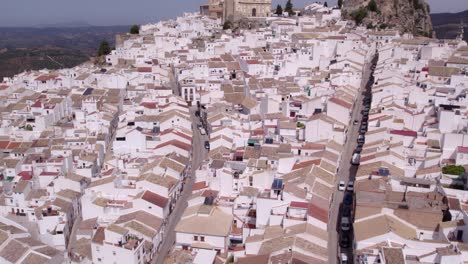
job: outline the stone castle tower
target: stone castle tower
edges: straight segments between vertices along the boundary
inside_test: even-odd
[[[224,0],[224,4],[223,19],[225,21],[229,20],[230,21],[235,21],[247,17],[266,17],[270,16],[272,5],[272,0]]]
[[[207,4],[200,7],[200,13],[212,16],[221,17],[225,21],[230,21],[232,22],[237,21],[243,18],[262,17],[266,17],[270,16],[271,12],[272,4],[272,0],[208,0]]]

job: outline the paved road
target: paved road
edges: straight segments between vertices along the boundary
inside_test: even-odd
[[[191,196],[194,180],[194,176],[187,178],[183,190],[179,199],[176,204],[175,208],[168,220],[168,223],[165,229],[165,237],[158,253],[153,259],[152,263],[161,264],[163,263],[166,257],[171,250],[175,242],[175,235],[174,230],[184,211],[187,206],[187,199]],[[195,175],[195,172],[207,155],[207,151],[204,147],[204,141],[207,140],[207,136],[201,135],[199,129],[195,128],[199,119],[194,115],[196,107],[191,107],[190,112],[193,126],[192,155],[187,175]]]
[[[339,170],[337,174],[337,183],[344,180],[347,185],[348,181],[354,181],[358,167],[358,166],[351,165],[351,159],[354,151],[357,146],[357,138],[359,134],[360,124],[356,125],[352,125],[354,120],[361,120],[362,117],[361,112],[363,105],[364,93],[369,93],[371,85],[370,79],[371,75],[371,63],[369,62],[364,67],[363,75],[360,92],[359,92],[353,111],[351,121],[347,135],[347,141],[346,141],[339,166]],[[340,252],[348,255],[349,263],[352,263],[353,256],[352,247],[345,249],[339,247],[339,215],[340,209],[344,196],[344,192],[339,191],[335,188],[334,198],[331,207],[331,213],[328,227],[329,239],[328,243],[329,255],[329,263],[337,263]],[[353,237],[351,235],[351,241],[353,241]]]

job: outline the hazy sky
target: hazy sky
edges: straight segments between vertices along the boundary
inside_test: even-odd
[[[95,25],[118,25],[137,24],[154,21],[162,19],[174,17],[186,11],[197,11],[199,5],[208,0],[99,0],[2,0],[2,11],[0,17],[0,27],[21,26],[35,26],[47,24],[58,24],[74,22],[83,22]],[[456,12],[468,9],[468,0],[427,0],[431,5],[432,12]],[[292,0],[296,6],[302,6],[307,3],[316,2],[313,0]],[[278,3],[284,4],[287,0],[273,0],[275,6]],[[328,0],[329,5],[335,4],[337,0]]]

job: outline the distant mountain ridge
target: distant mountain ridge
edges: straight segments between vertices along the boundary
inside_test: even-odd
[[[16,28],[10,27],[0,27],[0,81],[5,77],[10,76],[28,70],[37,70],[45,68],[54,69],[65,67],[73,67],[87,61],[90,57],[95,56],[101,41],[106,40],[110,43],[111,47],[115,45],[115,36],[120,33],[128,32],[130,26],[91,26],[78,22],[73,22],[63,27],[55,27],[60,25],[41,25],[47,27],[20,27]]]
[[[465,24],[464,29],[464,40],[468,42],[468,10],[457,13],[439,13],[431,14],[431,17],[433,24],[434,29],[438,38],[445,39],[453,39],[457,37],[460,31],[460,23],[462,22]]]

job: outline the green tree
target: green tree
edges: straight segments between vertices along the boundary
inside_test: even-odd
[[[276,8],[275,14],[279,16],[281,16],[283,14],[283,10],[282,6],[278,4]]]
[[[351,15],[356,23],[357,25],[361,24],[364,19],[367,15],[367,10],[364,8],[362,7],[352,13]]]
[[[416,9],[422,9],[423,7],[419,0],[414,0],[412,1],[413,3],[413,7]]]
[[[459,176],[465,173],[465,168],[462,166],[452,165],[448,165],[444,167],[443,166],[442,171],[444,174],[457,175]]]
[[[103,40],[100,44],[100,46],[98,52],[98,56],[101,56],[110,54],[111,50],[109,43],[105,40]]]
[[[33,131],[33,127],[29,124],[28,123],[25,127],[25,130],[29,131]]]
[[[374,1],[376,0],[372,0],[368,3],[367,8],[368,10],[372,12],[378,12],[378,7],[376,2]]]
[[[338,0],[337,4],[340,9],[341,9],[343,4],[343,0]]]
[[[225,21],[223,25],[223,30],[226,30],[231,29],[232,25],[233,24],[229,21]]]
[[[137,25],[133,25],[130,29],[130,34],[139,34],[139,26]]]
[[[284,10],[286,12],[290,15],[293,13],[293,5],[291,1],[292,0],[288,0],[286,3]]]

